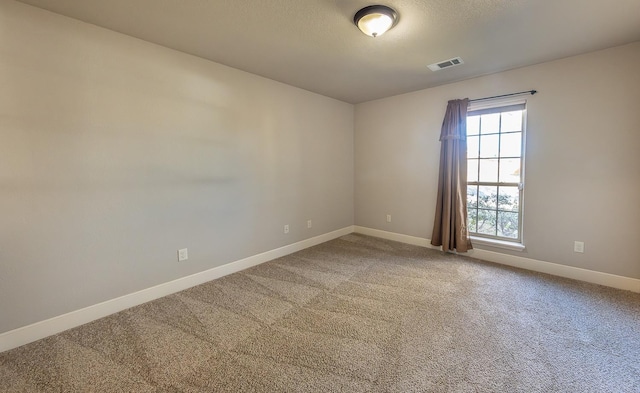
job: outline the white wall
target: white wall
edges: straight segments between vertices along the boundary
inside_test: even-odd
[[[353,225],[353,106],[15,2],[0,2],[0,333],[330,231]],[[177,263],[176,249],[189,248],[189,262]],[[283,235],[283,224],[291,225],[291,233]],[[313,229],[306,229],[306,219],[313,219]]]
[[[640,253],[636,247],[640,241],[640,41],[632,44],[456,83],[356,105],[355,151],[355,225],[430,239],[435,207],[439,153],[439,132],[448,100],[458,98],[477,98],[537,88],[539,94],[528,97],[528,130],[526,144],[526,184],[524,204],[524,252],[513,252],[479,246],[484,249],[634,278],[640,278]],[[585,241],[585,254],[573,253],[573,240]],[[386,214],[392,214],[392,223],[385,222]]]

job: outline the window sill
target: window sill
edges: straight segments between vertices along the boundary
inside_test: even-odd
[[[488,246],[510,250],[515,251],[524,251],[525,247],[522,243],[506,241],[501,240],[478,237],[471,236],[472,244],[476,245],[475,244]]]

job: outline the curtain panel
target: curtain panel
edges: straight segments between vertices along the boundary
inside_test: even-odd
[[[466,191],[467,171],[467,155],[466,122],[468,99],[460,99],[449,101],[443,122],[440,137],[441,145],[437,203],[431,242],[435,246],[442,246],[443,251],[455,250],[460,253],[473,248],[469,236],[466,225],[467,221]]]

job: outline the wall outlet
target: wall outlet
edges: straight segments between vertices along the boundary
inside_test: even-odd
[[[574,252],[579,253],[584,253],[584,242],[578,241],[574,241]]]
[[[391,221],[391,216],[392,215],[388,214],[386,216],[386,220],[389,224]]]
[[[178,262],[185,261],[188,259],[188,249],[186,248],[182,249],[179,249],[178,252]]]
[[[285,225],[284,226],[284,233],[287,234],[289,233],[289,225],[287,224]]]
[[[308,230],[310,228],[312,228],[312,220],[307,220],[307,226]]]

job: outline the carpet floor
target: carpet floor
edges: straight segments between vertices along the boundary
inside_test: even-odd
[[[632,293],[516,269],[418,247],[352,234],[130,309],[22,347],[0,354],[0,392],[634,392],[640,392],[640,294]]]

